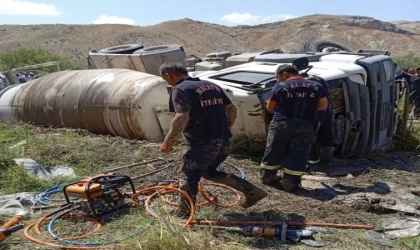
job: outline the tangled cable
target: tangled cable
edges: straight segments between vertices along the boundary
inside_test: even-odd
[[[192,225],[197,206],[214,205],[224,207],[232,207],[239,203],[241,197],[239,192],[232,188],[219,183],[203,182],[199,182],[199,192],[206,201],[195,204],[194,200],[185,192],[179,189],[179,181],[169,180],[156,180],[157,183],[162,182],[170,184],[166,186],[160,185],[149,187],[142,189],[131,196],[132,200],[137,204],[143,201],[146,211],[151,215],[152,219],[142,228],[119,239],[115,239],[102,242],[91,241],[87,242],[76,241],[97,233],[102,227],[101,221],[95,218],[78,215],[71,215],[72,212],[82,208],[86,201],[78,201],[67,204],[41,218],[37,221],[27,226],[24,230],[24,236],[29,240],[35,243],[65,249],[96,249],[100,246],[101,248],[116,247],[119,242],[142,233],[153,224],[155,220],[159,217],[151,206],[152,200],[159,197],[167,203],[177,206],[177,203],[164,198],[171,194],[177,194],[186,199],[190,205],[191,211],[189,218],[181,224],[182,228]],[[69,219],[71,218],[93,222],[96,226],[93,230],[85,234],[69,237],[61,237],[54,232],[54,224],[61,219]],[[204,186],[216,186],[225,188],[236,194],[236,198],[234,202],[225,204],[218,202],[214,194],[209,191],[204,190]],[[62,201],[50,199],[50,195],[63,192],[63,182],[59,182],[39,195],[38,202],[48,208],[59,206],[48,203],[47,201]],[[47,230],[51,238],[61,243],[57,244],[38,239],[30,234],[31,229],[38,235],[44,235],[41,231],[41,225],[48,222]],[[246,176],[242,170],[231,164],[224,163],[239,172],[243,180]],[[170,166],[166,166],[158,170],[140,177],[144,177],[166,170]]]
[[[178,181],[168,186],[155,186],[146,188],[139,191],[132,195],[132,199],[137,203],[141,201],[145,201],[146,211],[154,217],[159,218],[157,214],[151,210],[151,201],[157,197],[160,196],[165,202],[175,206],[179,205],[164,198],[165,195],[172,193],[177,193],[183,197],[188,201],[190,209],[190,214],[188,219],[182,225],[183,228],[190,225],[194,217],[197,206],[202,206],[208,204],[224,207],[231,207],[237,205],[240,201],[241,197],[240,193],[236,190],[228,186],[222,184],[206,182],[199,182],[199,192],[203,197],[207,201],[195,204],[191,197],[185,192],[179,189],[179,181]],[[203,190],[203,186],[205,185],[219,186],[228,189],[236,194],[236,198],[233,203],[223,204],[219,203],[213,198],[209,198],[206,193],[211,193]],[[144,198],[141,196],[147,193],[152,193]]]

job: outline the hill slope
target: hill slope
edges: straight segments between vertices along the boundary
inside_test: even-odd
[[[367,49],[387,49],[394,55],[401,55],[411,52],[420,55],[420,22],[411,22],[401,21],[393,23],[387,23],[368,17],[346,16],[313,15],[264,25],[254,26],[228,27],[186,19],[166,22],[151,26],[142,27],[123,25],[0,25],[0,53],[16,49],[20,47],[43,48],[80,62],[85,63],[84,57],[79,55],[85,55],[93,48],[100,49],[120,44],[137,43],[147,46],[162,44],[179,44],[183,45],[187,53],[202,56],[210,52],[218,50],[227,50],[235,53],[256,51],[280,48],[286,52],[296,52],[302,43],[314,38],[322,38],[337,41],[355,50],[362,48]]]

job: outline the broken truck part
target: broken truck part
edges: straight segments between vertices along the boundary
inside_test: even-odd
[[[183,47],[179,45],[163,45],[144,48],[142,45],[123,45],[100,50],[99,51],[93,50],[89,52],[88,63],[90,69],[101,69],[120,68],[129,69],[155,75],[159,75],[159,68],[163,63],[175,61],[181,63],[185,66],[186,55]]]

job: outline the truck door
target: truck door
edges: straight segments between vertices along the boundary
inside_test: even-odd
[[[395,94],[396,88],[394,78],[394,64],[390,56],[379,55],[357,60],[357,64],[365,68],[368,76],[367,85],[369,89],[371,118],[370,123],[370,131],[368,147],[372,152],[379,152],[386,148],[394,133],[394,127],[396,123],[394,116]]]

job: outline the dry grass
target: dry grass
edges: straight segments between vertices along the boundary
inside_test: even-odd
[[[1,168],[0,193],[13,193],[23,189],[43,191],[56,181],[46,182],[31,178],[14,166],[12,159],[18,157],[31,158],[48,167],[59,165],[72,165],[78,175],[90,176],[104,172],[108,169],[163,155],[158,150],[158,142],[141,142],[106,136],[98,136],[79,130],[55,129],[46,129],[23,125],[11,125],[0,123],[0,164]],[[270,193],[269,197],[247,210],[238,207],[226,208],[205,206],[198,209],[196,218],[214,220],[222,219],[279,220],[310,221],[361,224],[374,224],[385,215],[375,214],[345,206],[340,206],[308,196],[309,192],[303,191],[293,195],[282,192],[273,187],[263,187]],[[173,217],[169,217],[163,210],[157,210],[161,217],[143,233],[123,241],[119,249],[275,249],[284,248],[279,240],[249,237],[230,232],[219,231],[212,228],[195,228],[181,229]],[[399,184],[415,185],[418,175],[416,162],[418,157],[410,155],[410,166],[394,165],[391,155],[377,156],[373,155],[374,158],[386,167],[374,169],[353,179],[338,178],[336,182],[352,187],[363,186],[374,181],[390,181]],[[95,241],[103,241],[120,238],[146,226],[150,218],[140,206],[118,216],[114,215],[106,220],[100,232],[84,240]],[[328,245],[323,249],[385,249],[364,236],[364,231],[354,230],[334,230],[332,235],[317,235],[316,238]],[[63,220],[56,223],[55,232],[63,236],[73,236],[92,229],[93,224],[89,222],[82,223]],[[246,159],[238,160],[230,157],[227,161],[240,167],[245,171],[247,179],[254,183],[258,183],[258,159]],[[0,249],[48,249],[31,243],[23,238],[22,232],[17,232],[0,245]],[[131,169],[127,169],[118,173],[136,176],[158,169],[160,164],[151,164]],[[397,240],[398,249],[420,249],[419,237]],[[149,178],[156,179],[176,179],[180,173],[174,168]],[[179,161],[183,145],[179,142],[174,153],[167,157]],[[234,197],[218,189],[211,189],[213,193],[226,200],[230,200]],[[148,181],[139,181],[135,183],[137,189],[154,184]],[[28,224],[44,214],[38,212],[29,220],[24,222]],[[311,249],[301,244],[287,247],[293,249]],[[9,148],[26,139],[26,143],[14,148]],[[157,200],[153,205],[159,208],[161,203]],[[50,240],[46,234],[44,238]]]

